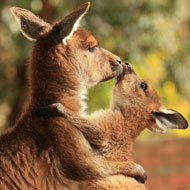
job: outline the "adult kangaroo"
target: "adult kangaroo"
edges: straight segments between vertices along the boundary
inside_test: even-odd
[[[88,10],[90,3],[85,3],[75,10],[66,16],[59,22],[53,25],[47,23],[29,11],[18,7],[12,7],[11,12],[16,19],[20,27],[21,31],[27,38],[35,41],[29,66],[29,76],[28,99],[27,104],[21,116],[13,127],[1,134],[0,139],[0,189],[5,190],[43,190],[78,189],[77,183],[74,179],[83,179],[86,173],[91,173],[84,165],[80,167],[80,160],[78,165],[73,164],[76,159],[80,159],[80,154],[84,156],[89,153],[90,145],[87,145],[82,151],[77,148],[82,142],[86,140],[81,132],[77,129],[68,127],[67,122],[63,119],[50,119],[47,121],[41,118],[36,115],[36,107],[56,102],[60,102],[70,110],[77,114],[81,114],[84,109],[84,104],[82,100],[88,88],[100,82],[112,78],[122,72],[121,60],[115,55],[100,47],[99,43],[93,35],[87,31],[81,29],[77,30],[77,26],[80,19]],[[109,173],[109,165],[106,165],[106,170],[105,175],[111,175],[112,172]],[[94,167],[91,169],[96,170],[96,174],[99,176],[100,171],[98,171],[99,167]]]

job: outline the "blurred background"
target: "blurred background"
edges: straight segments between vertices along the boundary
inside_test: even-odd
[[[142,78],[146,80],[154,86],[159,94],[165,106],[176,110],[183,114],[189,122],[190,120],[190,4],[189,0],[91,0],[91,7],[88,13],[82,20],[81,25],[93,33],[100,42],[101,46],[120,56],[122,60],[132,63],[134,67]],[[0,7],[0,131],[12,125],[19,116],[25,99],[27,86],[27,68],[33,43],[22,36],[18,26],[9,11],[10,6],[17,6],[28,9],[41,17],[46,21],[52,23],[56,18],[61,18],[70,11],[85,1],[80,0],[1,0]],[[188,164],[190,156],[190,129],[184,130],[173,130],[169,131],[164,135],[160,135],[145,131],[138,139],[135,151],[135,158],[148,171],[149,179],[147,185],[149,189],[176,190],[190,190],[190,164]],[[88,110],[89,113],[99,109],[105,109],[109,107],[111,94],[111,90],[114,84],[114,80],[100,84],[89,90],[88,98],[87,102],[89,107]],[[180,185],[173,185],[176,181]],[[158,184],[162,184],[161,188]]]

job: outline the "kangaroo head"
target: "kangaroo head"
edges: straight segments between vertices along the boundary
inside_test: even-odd
[[[89,9],[90,4],[89,2],[83,4],[75,10],[69,14],[64,17],[61,21],[53,25],[51,25],[29,11],[21,8],[15,7],[11,7],[11,12],[17,21],[24,36],[31,40],[36,40],[35,45],[33,59],[39,58],[41,63],[46,60],[43,66],[48,63],[48,68],[55,67],[60,67],[59,73],[63,74],[58,74],[52,78],[65,75],[70,75],[69,81],[75,74],[81,82],[87,87],[89,87],[99,82],[112,78],[119,73],[122,72],[122,68],[120,59],[116,56],[102,48],[100,46],[97,40],[92,34],[85,30],[77,30],[78,25],[79,21],[82,17]],[[38,72],[41,68],[38,64]],[[53,66],[51,59],[54,63]]]
[[[189,126],[186,120],[181,114],[174,110],[163,107],[160,99],[153,87],[145,81],[141,79],[133,68],[130,64],[126,63],[123,67],[124,73],[117,78],[117,82],[113,90],[113,105],[114,109],[119,109],[124,111],[129,109],[132,110],[136,110],[137,115],[133,115],[132,117],[142,117],[142,120],[146,120],[149,122],[146,122],[147,126],[146,127],[152,131],[156,132],[163,133],[168,129],[185,129]],[[136,119],[138,123],[138,118],[136,118]]]

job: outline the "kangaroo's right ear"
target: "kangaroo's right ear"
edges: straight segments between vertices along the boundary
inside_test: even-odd
[[[85,15],[88,10],[90,6],[90,2],[88,2],[83,4],[75,10],[63,18],[63,20],[58,23],[54,25],[53,30],[59,35],[60,35],[64,43],[65,45],[67,40],[72,36],[74,32],[77,28],[79,24],[80,19]]]
[[[50,24],[47,23],[40,18],[35,15],[31,12],[25,9],[24,9],[17,7],[12,7],[10,10],[13,16],[14,16],[20,27],[21,31],[25,37],[26,37],[31,40],[35,40],[36,39],[46,30],[51,28]]]

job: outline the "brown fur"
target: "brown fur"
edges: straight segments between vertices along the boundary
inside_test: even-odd
[[[71,127],[65,119],[52,119],[48,121],[39,118],[36,114],[36,107],[56,102],[60,102],[66,107],[76,114],[82,113],[83,106],[82,97],[87,88],[107,79],[111,78],[121,72],[122,68],[118,57],[100,47],[98,42],[93,35],[85,30],[77,30],[65,44],[61,41],[71,33],[78,18],[86,12],[89,6],[89,3],[83,5],[68,15],[60,22],[52,26],[46,23],[29,11],[15,7],[11,9],[19,24],[24,35],[31,39],[35,39],[36,41],[33,49],[32,56],[29,67],[29,96],[25,111],[13,128],[9,130],[0,136],[0,189],[18,190],[23,189],[37,190],[49,189],[53,190],[60,189],[77,189],[77,181],[71,181],[71,179],[76,179],[91,178],[103,175],[108,176],[115,173],[120,173],[120,170],[115,171],[109,170],[112,166],[112,162],[104,164],[101,157],[93,152],[89,144],[79,130]],[[98,47],[94,53],[88,50],[93,46]],[[101,169],[102,163],[105,169]],[[83,162],[87,156],[86,162]]]
[[[104,178],[94,179],[96,180],[90,180],[83,182],[82,182],[78,185],[80,190],[147,190],[144,184],[138,183],[134,178],[126,177],[122,175],[115,175],[117,176],[112,176]]]
[[[188,124],[182,115],[173,110],[163,109],[161,103],[160,99],[155,90],[147,83],[140,78],[132,67],[128,64],[124,66],[124,76],[120,77],[113,89],[112,106],[112,110],[104,111],[94,114],[90,116],[82,117],[75,115],[62,106],[59,102],[48,106],[42,111],[50,116],[59,116],[64,117],[77,128],[81,130],[96,152],[105,158],[116,162],[118,167],[120,167],[119,161],[125,163],[128,175],[139,176],[143,177],[144,173],[143,169],[137,165],[132,160],[132,153],[134,140],[139,135],[141,131],[147,128],[154,130],[160,127],[158,121],[160,117],[157,118],[157,113],[161,113],[162,117],[171,122],[165,123],[160,121],[163,125],[163,127],[168,127],[163,124],[170,126],[172,122],[174,122],[173,127],[182,126],[176,128],[187,128]],[[109,182],[105,183],[107,179],[101,179],[89,184],[95,187],[100,186],[98,189],[109,189]],[[114,189],[123,189],[122,184],[114,181],[115,185]],[[162,110],[167,111],[165,114]],[[111,179],[115,179],[114,177],[110,177]],[[142,85],[146,88],[143,89]],[[167,116],[169,112],[170,116]]]
[[[72,31],[76,22],[88,9],[89,3],[83,5],[68,15],[60,22],[52,26],[46,23],[29,11],[15,7],[10,9],[20,25],[22,33],[30,39],[36,40],[33,50],[32,56],[29,67],[29,96],[25,111],[14,127],[0,136],[0,189],[13,189],[48,190],[67,189],[71,190],[82,189],[88,189],[90,181],[86,181],[79,183],[70,179],[83,178],[91,174],[99,175],[102,170],[102,157],[95,153],[81,132],[75,128],[71,128],[69,123],[64,118],[44,120],[36,115],[36,107],[56,102],[60,102],[67,108],[76,114],[82,113],[83,107],[82,96],[88,87],[92,86],[97,83],[110,78],[121,72],[121,67],[118,63],[116,56],[101,48],[94,36],[85,30],[77,30],[67,41],[66,45],[62,42]],[[97,50],[93,53],[88,51],[90,45],[97,45]],[[104,172],[111,167],[105,164],[105,170],[101,173],[106,174]],[[105,183],[100,179],[99,184]],[[107,186],[113,182],[111,179]],[[77,171],[81,176],[76,176]],[[84,163],[85,158],[89,158]]]

